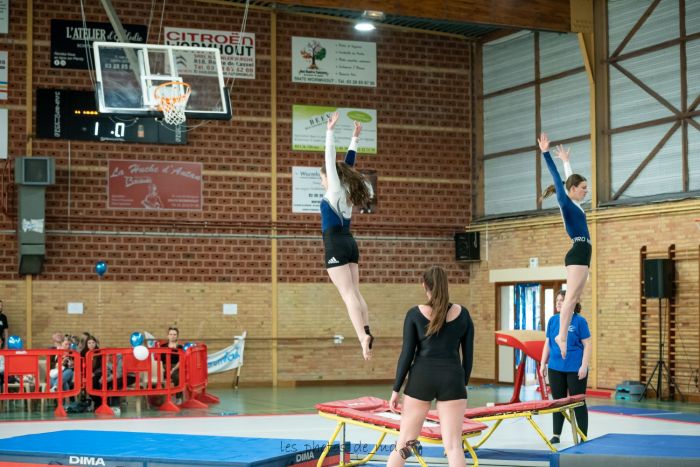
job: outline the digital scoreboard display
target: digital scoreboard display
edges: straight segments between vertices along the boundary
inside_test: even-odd
[[[152,118],[101,114],[96,110],[95,93],[88,91],[82,91],[55,89],[37,89],[36,136],[40,138],[46,138],[93,141],[163,144],[187,144],[187,135],[184,125],[173,126]]]

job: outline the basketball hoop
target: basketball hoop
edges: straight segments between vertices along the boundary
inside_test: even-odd
[[[173,125],[180,125],[186,121],[185,109],[191,93],[191,86],[187,83],[176,81],[171,81],[162,84],[156,87],[153,92],[154,98],[157,103],[157,109],[163,112],[164,121],[168,124]]]

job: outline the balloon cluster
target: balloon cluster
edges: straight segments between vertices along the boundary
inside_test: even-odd
[[[132,333],[130,337],[130,342],[133,348],[133,354],[136,359],[140,361],[143,361],[147,359],[149,355],[149,351],[147,347],[143,345],[144,341],[144,337],[143,333],[137,331]]]
[[[16,335],[12,335],[8,337],[7,344],[7,348],[11,350],[21,350],[23,347],[23,341],[21,337]]]

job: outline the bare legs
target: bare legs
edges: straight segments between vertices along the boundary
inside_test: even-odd
[[[440,421],[440,427],[442,435],[443,444],[448,461],[449,467],[463,467],[466,465],[464,451],[462,445],[462,428],[467,401],[465,398],[460,400],[444,401],[438,401],[437,405]]]
[[[464,452],[462,446],[462,430],[463,418],[466,407],[467,399],[462,400],[442,401],[437,402],[443,444],[447,457],[449,467],[462,467],[466,465]],[[386,467],[404,467],[405,461],[397,451],[406,446],[407,442],[417,439],[430,406],[430,402],[423,401],[404,395],[399,438],[395,450],[391,453]]]
[[[369,326],[368,311],[367,305],[359,290],[359,269],[357,263],[352,263],[344,265],[326,269],[331,280],[338,290],[345,304],[352,323],[362,347],[363,357],[368,361],[372,356],[372,352],[369,346],[371,337],[365,333],[365,326]]]
[[[398,451],[406,446],[407,441],[416,440],[419,435],[426,416],[430,408],[430,402],[423,401],[404,395],[403,400],[403,407],[401,416],[399,437],[397,441],[396,448],[391,453],[386,467],[404,467],[405,461]],[[459,416],[463,417],[464,409]],[[461,420],[460,422],[460,430],[461,428]]]
[[[560,314],[560,321],[559,334],[555,337],[555,341],[559,347],[563,358],[566,358],[568,329],[571,323],[576,303],[578,303],[587,279],[589,268],[584,265],[570,265],[566,266],[567,272],[567,284],[566,293]]]

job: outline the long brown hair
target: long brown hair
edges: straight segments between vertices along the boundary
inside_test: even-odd
[[[569,176],[565,183],[565,187],[567,192],[573,187],[578,187],[579,184],[587,180],[586,178],[579,174],[573,174]],[[540,197],[540,202],[549,197],[556,192],[554,184],[547,187],[543,192]]]
[[[426,305],[432,307],[432,316],[426,331],[427,336],[438,333],[445,323],[449,307],[449,301],[448,282],[446,273],[444,269],[438,266],[432,266],[423,273],[423,281],[427,289],[430,293],[430,298]]]
[[[581,304],[578,302],[577,302],[574,308],[574,313],[578,313],[577,314],[581,312]],[[562,289],[561,290],[560,289],[555,297],[561,295],[563,299],[566,295],[566,290]]]
[[[372,197],[368,185],[368,183],[363,174],[351,166],[341,161],[336,161],[336,169],[341,183],[348,193],[348,198],[353,205],[360,206],[366,206]],[[325,166],[321,166],[321,173],[326,174]]]

